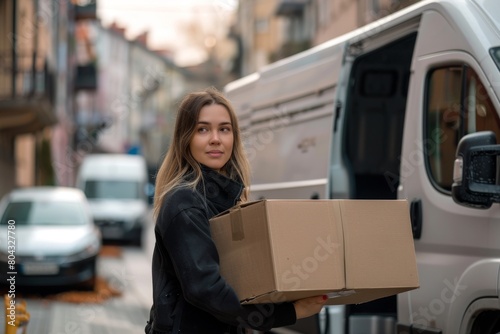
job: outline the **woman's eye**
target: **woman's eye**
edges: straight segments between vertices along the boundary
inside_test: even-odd
[[[221,128],[221,131],[224,132],[230,132],[231,130],[231,128],[227,127]]]
[[[199,134],[200,133],[204,133],[208,131],[208,129],[203,127],[199,128],[198,129]]]

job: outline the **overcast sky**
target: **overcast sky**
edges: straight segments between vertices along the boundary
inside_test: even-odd
[[[189,40],[184,28],[195,22],[200,24],[204,33],[217,36],[223,33],[225,29],[224,25],[228,24],[232,14],[237,6],[237,0],[114,0],[98,0],[98,15],[104,26],[109,26],[113,21],[126,28],[128,38],[132,38],[149,29],[149,44],[152,49],[170,49],[177,53],[185,62],[189,63],[185,56],[193,56],[192,62],[196,62],[196,51],[193,47],[193,42]]]

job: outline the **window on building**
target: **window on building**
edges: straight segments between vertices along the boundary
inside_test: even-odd
[[[373,14],[374,17],[379,16],[380,9],[379,0],[371,0],[370,3],[370,9]]]
[[[457,145],[460,139],[467,134],[486,130],[494,132],[500,140],[500,119],[489,97],[486,89],[473,69],[466,65],[461,65],[435,69],[428,76],[425,127],[425,140],[422,146],[425,150],[428,172],[433,182],[438,189],[446,193],[450,192],[453,181],[453,167]]]

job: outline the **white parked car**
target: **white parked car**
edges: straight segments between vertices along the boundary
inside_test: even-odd
[[[2,198],[0,202],[0,283],[13,283],[17,286],[63,286],[84,283],[89,289],[94,287],[96,275],[96,261],[102,244],[100,231],[94,224],[87,199],[82,191],[76,188],[54,187],[32,187],[13,190]],[[14,277],[13,282],[7,280]]]

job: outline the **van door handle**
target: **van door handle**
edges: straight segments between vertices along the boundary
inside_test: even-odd
[[[420,239],[422,230],[422,201],[419,199],[415,199],[411,202],[410,207],[410,217],[412,229],[413,237],[415,239]]]

